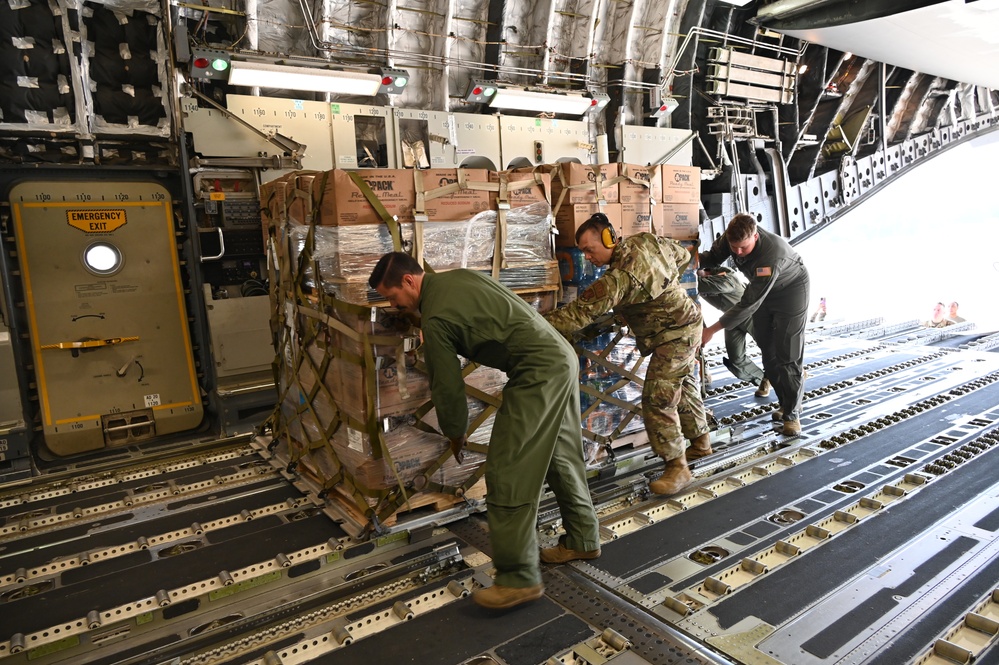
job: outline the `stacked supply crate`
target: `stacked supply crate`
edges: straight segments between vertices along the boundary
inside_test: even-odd
[[[558,268],[552,254],[549,176],[542,174],[515,174],[468,169],[340,171],[291,174],[265,186],[262,197],[272,255],[272,298],[280,401],[273,417],[275,454],[314,483],[343,510],[357,534],[379,529],[403,510],[430,503],[439,508],[481,492],[481,478],[493,415],[499,406],[506,375],[494,369],[470,364],[464,368],[470,416],[469,451],[460,465],[451,456],[447,439],[438,433],[427,374],[420,358],[418,322],[391,310],[366,283],[375,264],[386,251],[407,250],[435,271],[465,268],[486,272],[516,291],[541,312],[553,308],[558,289]]]

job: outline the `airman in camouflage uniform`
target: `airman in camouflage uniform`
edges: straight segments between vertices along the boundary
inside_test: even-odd
[[[663,475],[649,485],[657,494],[674,494],[693,480],[686,460],[711,454],[709,428],[702,400],[693,373],[703,322],[698,306],[679,285],[679,278],[691,259],[690,253],[676,242],[647,233],[639,234],[618,242],[607,217],[598,212],[579,227],[576,236],[577,247],[597,266],[608,265],[606,273],[589,287],[574,301],[545,316],[560,333],[568,336],[589,324],[596,318],[612,310],[628,324],[642,355],[652,354],[643,386],[643,417],[652,450],[667,462]],[[685,452],[685,437],[692,440],[691,448]]]

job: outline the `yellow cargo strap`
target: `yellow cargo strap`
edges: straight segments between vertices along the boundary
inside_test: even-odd
[[[348,175],[357,187],[362,193],[383,221],[389,227],[393,242],[393,249],[396,251],[402,251],[402,243],[400,230],[398,222],[393,216],[389,214],[381,202],[371,189],[367,182],[356,172],[349,172]]]

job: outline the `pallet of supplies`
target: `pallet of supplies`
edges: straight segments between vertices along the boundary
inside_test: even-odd
[[[559,292],[559,269],[552,252],[552,219],[548,176],[471,170],[407,171],[350,174],[338,170],[308,174],[310,210],[288,209],[292,202],[301,202],[306,181],[292,173],[265,190],[273,254],[270,258],[272,306],[279,402],[271,418],[274,439],[271,448],[276,457],[316,488],[344,520],[344,526],[357,537],[387,529],[402,513],[425,505],[437,509],[467,505],[470,497],[482,497],[484,462],[494,415],[501,403],[505,373],[471,363],[463,367],[470,418],[468,452],[460,465],[451,455],[448,439],[439,433],[426,370],[421,361],[419,320],[394,311],[366,283],[377,260],[387,251],[408,250],[437,271],[465,268],[486,272],[513,289],[540,311],[553,309]],[[403,213],[385,216],[389,208]]]

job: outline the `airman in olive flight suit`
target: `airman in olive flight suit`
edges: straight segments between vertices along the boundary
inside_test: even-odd
[[[400,310],[419,313],[424,340],[423,349],[440,430],[451,442],[452,451],[460,463],[468,425],[468,407],[459,357],[504,371],[508,378],[493,425],[486,459],[487,513],[496,574],[493,586],[475,591],[473,601],[487,608],[507,608],[542,597],[542,593],[536,525],[541,488],[546,480],[558,503],[566,534],[557,546],[541,550],[540,559],[548,564],[600,556],[599,526],[586,483],[580,421],[578,359],[572,347],[523,299],[480,272],[459,269],[437,274],[425,273],[413,257],[398,251],[383,256],[373,271],[368,284]]]

